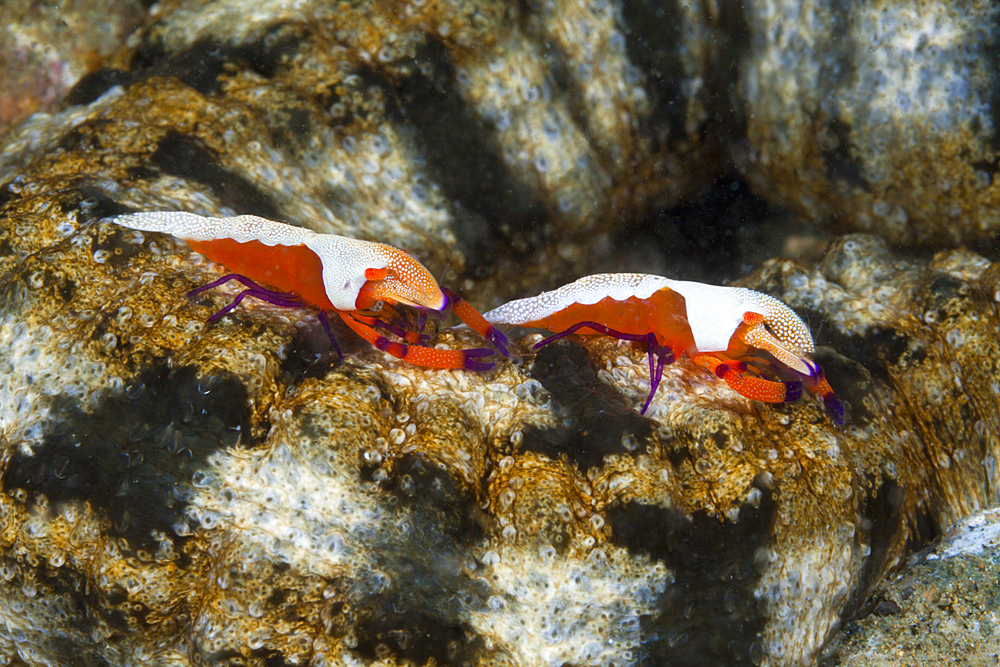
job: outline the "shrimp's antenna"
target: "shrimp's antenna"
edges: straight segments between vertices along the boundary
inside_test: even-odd
[[[453,250],[449,258],[443,266],[439,275],[437,278],[439,284],[444,284],[444,279],[456,258],[458,254],[458,250]]]
[[[441,269],[440,273],[437,277],[438,284],[443,286],[445,283],[444,281],[450,269],[458,254],[458,250],[453,250],[448,259]],[[452,305],[452,300],[450,296],[448,296],[448,308]]]

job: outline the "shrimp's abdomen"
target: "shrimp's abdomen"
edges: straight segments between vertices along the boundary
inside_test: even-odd
[[[257,241],[239,242],[232,239],[224,238],[210,241],[187,241],[191,248],[231,271],[245,276],[256,282],[279,291],[292,292],[305,302],[326,310],[334,308],[325,291],[322,262],[318,255],[305,245],[267,245]]]

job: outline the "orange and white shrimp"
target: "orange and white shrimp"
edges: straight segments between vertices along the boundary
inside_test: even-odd
[[[492,349],[444,350],[391,340],[375,329],[381,329],[413,343],[424,337],[385,319],[388,308],[377,314],[369,312],[380,304],[401,305],[443,312],[449,307],[466,324],[488,340],[506,357],[506,338],[473,307],[448,290],[442,290],[429,271],[406,252],[389,245],[316,232],[250,215],[218,219],[177,211],[135,213],[112,218],[113,223],[131,229],[169,234],[187,241],[191,248],[234,272],[191,292],[192,296],[235,279],[247,287],[236,299],[209,319],[214,320],[229,312],[248,295],[282,307],[315,307],[320,309],[320,317],[335,346],[324,312],[335,311],[352,330],[379,349],[416,365],[435,368],[485,370],[494,365],[480,358],[494,354]]]
[[[771,296],[745,288],[726,287],[674,280],[652,275],[627,273],[592,275],[540,295],[507,303],[483,315],[491,323],[546,329],[557,333],[535,345],[536,349],[570,333],[594,333],[647,343],[651,377],[651,391],[642,411],[646,411],[658,387],[664,367],[682,354],[712,371],[737,393],[755,400],[775,403],[797,400],[804,385],[820,396],[833,420],[841,424],[844,412],[821,368],[809,358],[816,350],[808,327],[786,304]]]

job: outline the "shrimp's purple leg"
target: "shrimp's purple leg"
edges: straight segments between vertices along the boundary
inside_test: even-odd
[[[245,298],[249,296],[259,299],[277,307],[292,308],[308,308],[306,303],[296,298],[287,298],[288,293],[276,292],[260,288],[249,288],[239,293],[232,302],[208,318],[209,322],[215,321],[228,313],[233,309]]]
[[[280,292],[268,289],[240,274],[229,274],[217,280],[190,291],[187,296],[192,298],[206,291],[235,280],[247,288],[238,294],[236,298],[227,306],[210,317],[208,321],[214,321],[229,312],[247,296],[252,296],[275,306],[289,308],[305,308],[309,306],[295,294],[288,292]]]
[[[188,292],[188,298],[192,298],[206,291],[220,286],[234,280],[240,283],[252,291],[257,291],[280,298],[289,300],[298,299],[296,294],[288,292],[279,292],[268,289],[262,286],[241,274],[228,274],[206,285],[203,285]]]
[[[382,329],[391,333],[397,337],[404,340],[412,344],[423,344],[429,342],[431,336],[421,333],[426,322],[426,312],[422,316],[422,322],[416,330],[409,330],[405,328],[405,322],[398,318],[394,318],[392,322],[386,322],[376,318],[374,322],[373,327],[377,329]]]
[[[551,336],[534,345],[534,350],[586,327],[603,334],[623,340],[646,343],[650,370],[651,391],[640,413],[644,415],[648,408],[661,380],[664,367],[670,364],[675,360],[673,350],[668,346],[661,346],[658,342],[654,333],[650,332],[646,334],[631,334],[617,331],[606,326],[592,321],[584,321],[576,324],[564,331]]]
[[[187,296],[192,298],[206,291],[235,280],[247,288],[238,294],[231,303],[221,309],[208,318],[207,322],[213,322],[224,316],[235,308],[247,296],[253,297],[277,307],[299,309],[309,308],[309,304],[301,300],[296,294],[289,292],[280,292],[268,289],[240,274],[229,274],[217,280],[190,291]],[[343,362],[343,355],[335,338],[325,312],[320,310],[318,317],[341,362]]]
[[[648,397],[640,413],[644,415],[650,404],[659,386],[665,366],[675,362],[673,351],[669,346],[661,346],[656,339],[652,332],[648,334],[648,352],[650,367],[651,389]],[[654,354],[656,358],[655,371],[653,366]]]
[[[533,349],[538,349],[568,335],[572,334],[584,327],[592,329],[600,333],[620,339],[637,342],[648,342],[649,338],[649,334],[630,334],[617,331],[595,322],[587,321],[576,323],[565,331],[553,335],[535,344]]]
[[[318,315],[318,318],[335,350],[341,363],[343,363],[344,359],[343,355],[335,338],[332,331],[331,326],[325,312],[321,310]]]
[[[844,410],[840,401],[831,392],[822,396],[823,403],[826,410],[831,417],[835,424],[839,426],[843,425]]]

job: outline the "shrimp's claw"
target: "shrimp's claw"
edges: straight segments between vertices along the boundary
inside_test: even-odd
[[[802,382],[789,382],[773,381],[744,374],[748,367],[744,362],[734,361],[726,362],[711,354],[694,355],[693,360],[700,365],[714,372],[716,376],[724,380],[729,387],[740,395],[754,400],[771,403],[778,403],[796,400],[802,393]]]
[[[482,336],[497,349],[502,356],[509,357],[508,346],[509,342],[505,335],[497,329],[495,325],[485,319],[476,309],[450,289],[444,287],[443,292],[455,315],[465,324]]]
[[[803,388],[803,382],[795,380],[797,381],[786,381],[781,383],[785,385],[785,398],[783,402],[793,402],[797,400],[802,396]]]
[[[835,424],[838,426],[842,426],[844,422],[843,418],[844,414],[843,406],[837,397],[832,392],[822,396],[823,403],[826,410]]]
[[[844,411],[842,403],[835,395],[833,390],[826,378],[822,368],[816,365],[817,372],[814,382],[808,385],[811,392],[817,395],[822,399],[825,409],[834,423],[839,426],[843,425]]]
[[[393,341],[376,331],[378,320],[373,317],[362,315],[354,311],[336,311],[347,325],[356,333],[378,349],[398,358],[422,367],[444,369],[461,369],[479,371],[489,370],[494,366],[493,362],[480,361],[481,357],[495,354],[493,350],[484,348],[461,350],[441,349],[409,344],[399,341]]]
[[[843,408],[826,379],[822,368],[807,356],[814,351],[811,338],[807,339],[803,333],[787,323],[772,322],[772,326],[778,327],[783,334],[778,338],[765,326],[768,321],[764,315],[748,311],[744,316],[744,322],[738,330],[738,336],[744,344],[767,352],[782,366],[802,378],[794,396],[784,399],[788,401],[795,400],[801,395],[803,383],[813,393],[821,397],[825,409],[834,423],[839,426],[843,424]],[[786,386],[794,383],[785,382]]]

